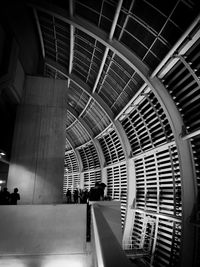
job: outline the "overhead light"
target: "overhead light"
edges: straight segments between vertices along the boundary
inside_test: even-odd
[[[2,157],[6,156],[6,153],[2,150],[0,150],[0,156]]]
[[[145,97],[144,95],[141,95],[137,98],[136,98],[135,102],[134,100],[134,105],[138,105]]]
[[[134,106],[129,106],[125,112],[125,114],[129,114],[134,108]]]
[[[124,114],[122,114],[119,119],[121,122],[126,116]]]
[[[111,126],[109,129],[108,127],[107,133],[111,132],[113,129]]]
[[[145,95],[146,94],[150,92],[151,92],[151,88],[150,87],[146,87],[146,89],[144,91]]]

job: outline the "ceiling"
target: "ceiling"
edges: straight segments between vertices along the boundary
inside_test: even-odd
[[[40,1],[29,4],[33,10],[40,40],[41,49],[44,61],[44,76],[68,80],[68,110],[66,127],[70,142],[73,147],[81,146],[102,133],[109,125],[113,125],[113,122],[143,85],[148,82],[148,78],[158,66],[197,15],[197,10],[193,1],[143,1],[139,0],[133,1],[89,1],[53,1],[47,4]],[[70,149],[70,145],[65,148]]]
[[[93,140],[104,133],[109,128],[115,128],[117,119],[125,114],[130,102],[146,84],[151,86],[151,77],[156,75],[161,67],[161,63],[166,56],[196,17],[199,11],[198,1],[192,0],[169,0],[165,1],[151,0],[97,0],[53,1],[7,1],[4,7],[3,22],[8,30],[12,29],[21,48],[20,56],[25,72],[32,75],[38,74],[57,79],[66,79],[68,86],[66,129],[66,151],[79,147]]]

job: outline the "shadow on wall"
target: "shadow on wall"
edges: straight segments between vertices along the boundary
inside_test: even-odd
[[[52,159],[45,160],[45,163],[41,158],[40,167],[33,169],[24,167],[21,165],[15,164],[11,164],[8,179],[7,185],[8,189],[17,187],[20,192],[20,200],[18,204],[61,204],[63,200],[63,193],[62,191],[63,187],[64,167],[63,169],[63,173],[60,174],[55,171],[56,168],[55,163],[57,159],[51,158]],[[48,168],[48,171],[45,170]],[[51,173],[51,175],[48,174]]]

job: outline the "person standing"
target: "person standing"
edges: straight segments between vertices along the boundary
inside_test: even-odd
[[[94,187],[91,187],[90,189],[89,196],[89,200],[92,201],[99,201],[101,196],[101,191],[99,185],[101,183],[97,182],[96,182]]]
[[[10,194],[7,187],[4,187],[3,190],[0,195],[0,204],[3,205],[8,205],[9,204]]]
[[[67,199],[67,203],[71,203],[72,202],[71,199],[71,193],[70,189],[67,189],[66,195]]]
[[[73,194],[74,199],[74,203],[77,204],[78,202],[78,197],[79,193],[77,187],[74,191],[74,196]]]
[[[17,205],[17,201],[20,200],[20,194],[18,192],[18,188],[14,188],[13,194],[12,192],[10,195],[10,204],[13,205]]]
[[[99,184],[100,198],[100,200],[104,200],[104,192],[106,185],[106,184],[102,182],[100,183]]]

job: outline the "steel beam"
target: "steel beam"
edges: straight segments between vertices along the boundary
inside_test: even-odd
[[[80,155],[79,154],[79,153],[75,147],[72,139],[69,135],[68,133],[65,133],[67,141],[68,141],[72,148],[72,149],[74,152],[76,156],[79,167],[80,173],[82,172],[83,168],[83,167]]]
[[[101,148],[97,143],[98,143],[98,140],[94,139],[94,135],[93,132],[87,124],[82,118],[79,118],[77,113],[70,107],[67,108],[67,109],[72,115],[76,120],[77,121],[81,124],[86,131],[90,137],[92,142],[93,143],[95,148],[97,152],[100,163],[100,167],[103,168],[105,160],[103,154],[103,152]]]
[[[55,6],[45,4],[41,5],[37,4],[28,4],[31,6],[45,13],[55,17],[59,19],[68,24],[72,25],[76,28],[84,32],[90,36],[94,38],[107,47],[111,50],[121,58],[130,66],[148,83],[148,81],[147,77],[149,77],[150,73],[150,71],[148,67],[131,51],[129,51],[126,47],[116,40],[110,40],[105,32],[96,26],[86,20],[79,17],[78,16],[71,18],[70,17],[68,13],[62,9]]]
[[[179,157],[181,177],[182,189],[182,207],[183,211],[182,224],[183,233],[182,238],[181,261],[181,266],[189,266],[193,259],[194,247],[194,228],[189,222],[189,217],[191,216],[196,199],[195,198],[195,177],[190,147],[190,144],[188,140],[183,140],[181,136],[182,129],[183,123],[182,118],[179,112],[176,107],[174,102],[167,91],[162,84],[155,76],[152,81],[154,85],[157,99],[161,103],[165,113],[167,116],[173,132],[178,152]]]
[[[92,140],[94,137],[93,133],[92,131],[85,122],[82,118],[79,118],[77,112],[69,106],[68,105],[67,109],[76,120],[77,121],[81,124],[86,131]]]
[[[200,135],[200,130],[197,130],[184,136],[181,138],[184,140],[190,139],[199,135]]]
[[[181,45],[183,45],[184,42],[188,35],[189,36],[194,27],[198,24],[199,24],[200,19],[200,15],[197,16],[197,17],[184,33],[180,38],[178,41],[168,53],[162,61],[153,72],[151,76],[153,77],[158,74],[158,72],[162,71],[162,69],[168,61],[172,58],[174,53],[177,52],[177,51]],[[196,34],[193,40],[188,40],[189,44],[189,46],[190,48],[197,36],[199,36],[199,31],[198,34]],[[187,45],[187,50],[185,50],[185,48],[180,50],[178,53],[181,54],[183,54],[189,49]],[[161,74],[161,79],[163,75],[164,74]],[[160,75],[159,76],[160,78]]]
[[[72,71],[73,61],[74,45],[74,26],[72,25],[70,25],[70,47],[69,62],[69,73],[70,75]],[[69,2],[70,18],[73,18],[74,12],[74,7],[73,0],[70,0]],[[69,88],[70,80],[70,79],[68,79],[68,86]]]
[[[67,71],[67,69],[63,68],[61,65],[51,60],[47,59],[46,60],[46,64],[51,68],[58,72],[67,78],[68,78],[71,80],[79,87],[90,97],[102,108],[110,120],[111,121],[115,120],[114,119],[114,115],[113,113],[110,109],[103,101],[99,96],[98,94],[92,94],[92,91],[90,87],[85,83],[77,76],[73,74],[70,75]]]
[[[40,25],[39,20],[36,9],[33,8],[33,11],[36,22],[37,27],[39,36],[40,42],[42,53],[43,58],[45,58],[45,54],[44,43],[42,34]]]
[[[64,76],[68,78],[78,85],[84,92],[88,94],[88,96],[92,98],[104,111],[110,120],[113,124],[113,126],[120,140],[125,156],[126,159],[130,158],[131,151],[131,147],[126,134],[123,128],[119,122],[114,120],[114,115],[113,113],[108,106],[101,98],[97,93],[92,94],[91,89],[91,88],[75,75],[73,74],[69,75],[69,74],[66,69],[59,65],[59,64],[49,60],[46,60],[46,64],[50,67],[59,72]]]
[[[119,16],[123,1],[124,0],[119,0],[117,7],[112,24],[111,29],[109,35],[109,40],[112,40],[113,38],[114,33],[117,25],[117,23]],[[96,89],[98,84],[104,67],[109,50],[109,49],[106,45],[106,47],[103,58],[101,62],[101,63],[97,77],[92,91],[94,93]]]

